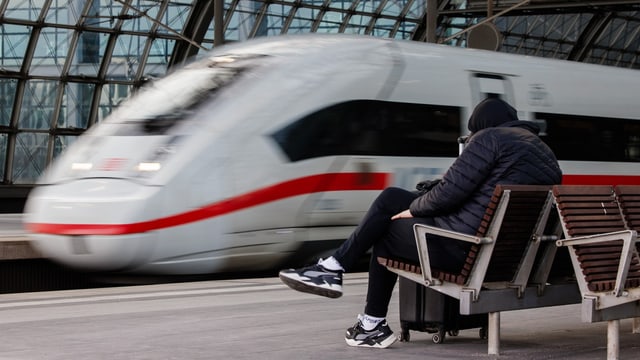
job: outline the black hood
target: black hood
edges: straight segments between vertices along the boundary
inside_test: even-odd
[[[496,127],[508,122],[518,121],[517,112],[512,106],[502,100],[495,98],[488,98],[479,103],[475,108],[468,122],[468,129],[473,133],[477,132],[486,128]]]

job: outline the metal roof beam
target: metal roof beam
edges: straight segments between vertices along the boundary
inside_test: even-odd
[[[521,6],[511,11],[509,15],[551,14],[574,13],[585,13],[609,11],[640,11],[640,2],[636,0],[593,1],[566,1],[544,0],[531,0],[528,5]],[[485,0],[468,0],[466,8],[449,8],[445,10],[441,10],[440,14],[445,16],[460,17],[473,17],[486,16],[489,1]],[[492,11],[497,12],[502,11],[518,3],[518,0],[503,0],[499,1],[493,1],[493,6]]]

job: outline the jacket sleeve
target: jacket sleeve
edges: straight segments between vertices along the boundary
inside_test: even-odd
[[[460,207],[492,173],[497,157],[495,141],[490,134],[479,132],[466,145],[465,149],[446,172],[441,182],[430,191],[414,200],[410,206],[410,212],[415,217],[427,217],[446,214]]]

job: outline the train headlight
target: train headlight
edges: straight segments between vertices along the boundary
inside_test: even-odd
[[[157,162],[141,162],[136,166],[136,170],[140,172],[155,172],[160,170],[162,166],[161,163]]]
[[[71,164],[71,170],[74,171],[88,171],[92,169],[93,167],[93,163],[89,162],[75,162]]]
[[[147,177],[152,176],[163,168],[163,164],[167,161],[167,159],[177,152],[177,143],[181,136],[173,136],[165,143],[157,147],[134,167],[135,172],[134,176],[139,177]]]

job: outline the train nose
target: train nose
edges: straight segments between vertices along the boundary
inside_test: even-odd
[[[37,188],[32,191],[25,207],[25,226],[34,247],[42,256],[71,267],[85,270],[108,271],[118,271],[130,269],[140,266],[151,254],[154,248],[155,232],[135,226],[143,224],[157,216],[157,212],[161,207],[153,201],[159,201],[159,188],[146,186],[122,179],[84,179],[76,181]]]
[[[45,234],[32,234],[34,248],[39,251],[46,257],[54,261],[80,270],[95,271],[125,271],[134,269],[145,263],[153,250],[155,233],[144,233],[121,235],[77,235],[73,236]]]

